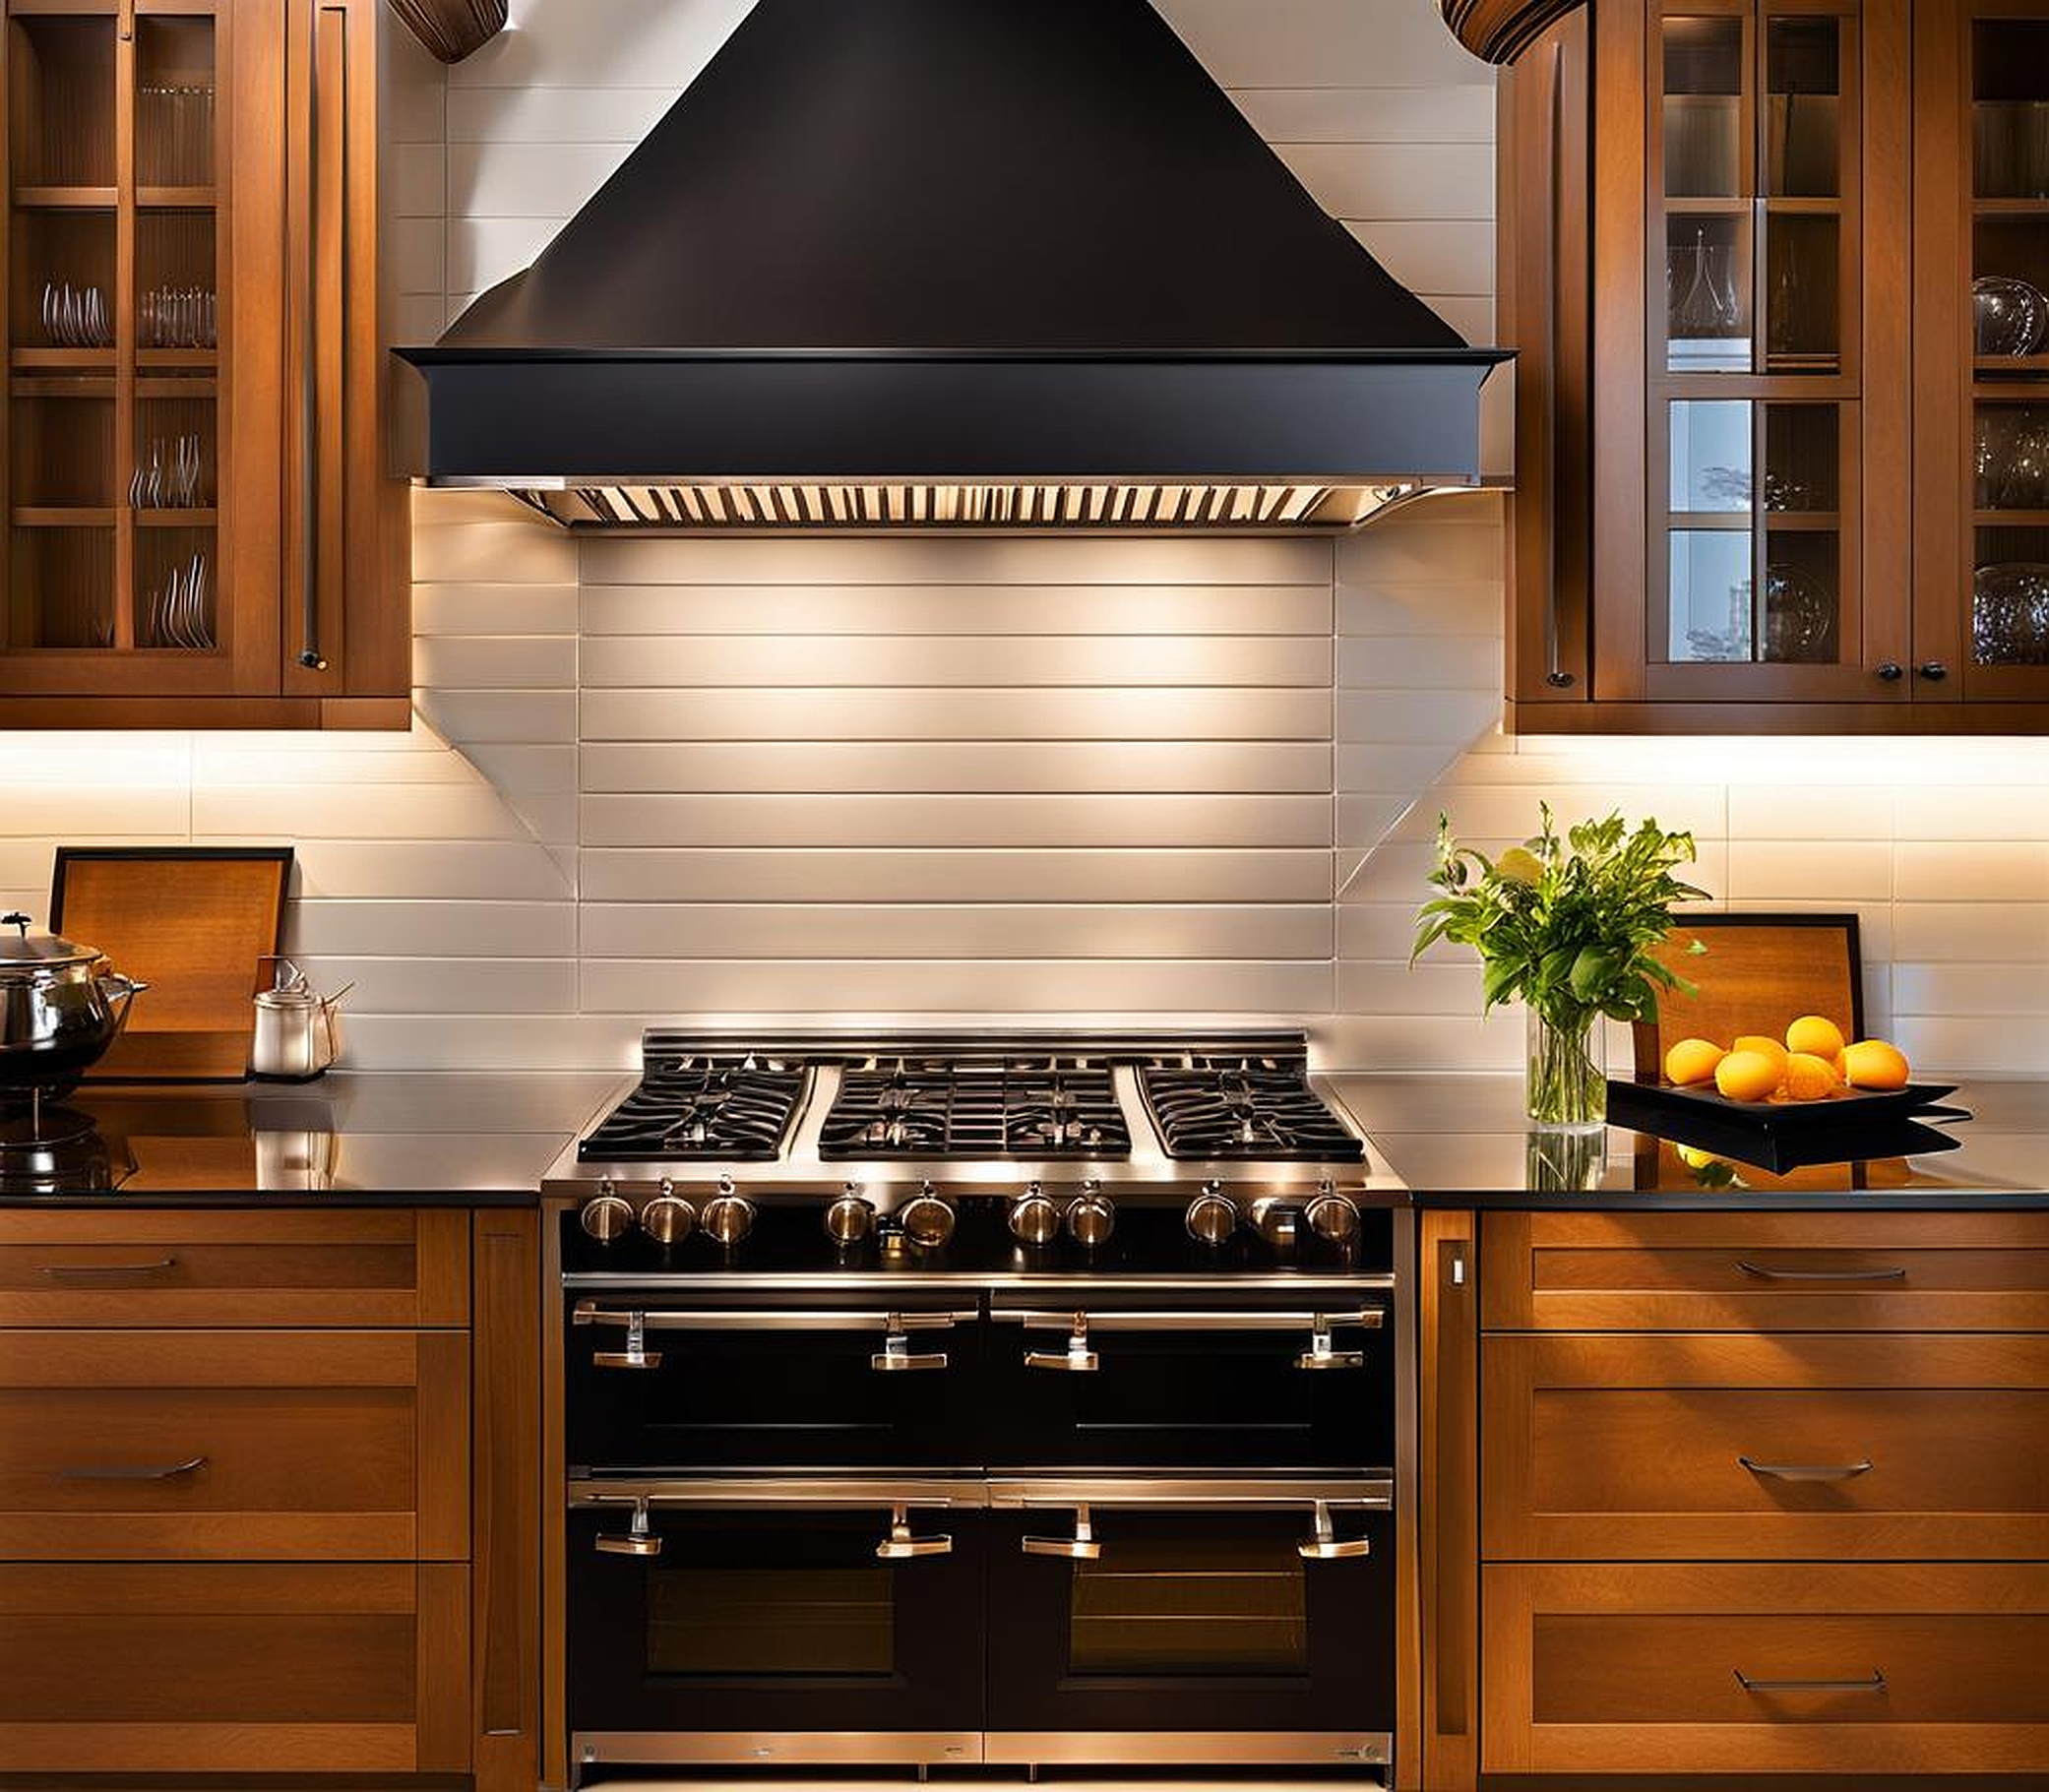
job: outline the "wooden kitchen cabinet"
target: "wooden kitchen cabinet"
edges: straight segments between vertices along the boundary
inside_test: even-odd
[[[530,1792],[539,1777],[539,1218],[528,1208],[103,1208],[0,1210],[0,1780],[31,1776],[39,1791],[110,1774],[181,1773],[185,1784],[240,1784],[252,1771],[310,1785],[327,1773],[398,1788],[416,1776],[454,1776],[482,1792]]]
[[[8,425],[0,451],[10,551],[0,573],[0,698],[14,726],[405,726],[409,717],[409,605],[404,486],[383,472],[377,130],[379,6],[352,0],[9,0],[4,39],[10,213],[6,249]]]
[[[1501,141],[1502,330],[1518,352],[1518,493],[1512,509],[1509,719],[1520,731],[2036,731],[2049,727],[2049,576],[2027,571],[2049,559],[2048,425],[2034,409],[2049,357],[1972,355],[1972,281],[1985,274],[2049,281],[2049,149],[2034,146],[2049,103],[2049,7],[2040,0],[1598,0],[1540,35],[1504,82]]]

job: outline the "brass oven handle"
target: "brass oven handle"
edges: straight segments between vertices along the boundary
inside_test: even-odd
[[[59,1280],[74,1280],[162,1273],[174,1267],[177,1261],[174,1257],[145,1263],[97,1266],[90,1265],[60,1265],[39,1267],[38,1273]]]
[[[1774,1464],[1760,1462],[1747,1455],[1738,1455],[1739,1465],[1754,1475],[1792,1482],[1839,1482],[1853,1479],[1872,1471],[1875,1465],[1872,1459],[1866,1458],[1847,1464]]]
[[[1021,1542],[1022,1553],[1029,1556],[1061,1558],[1078,1561],[1092,1561],[1102,1558],[1102,1545],[1093,1535],[1089,1507],[1085,1504],[1075,1507],[1075,1529],[1072,1537],[1060,1537],[1025,1535]]]
[[[1100,1357],[1089,1345],[1089,1316],[1085,1312],[1078,1312],[1062,1322],[1069,1327],[1068,1343],[1063,1351],[1026,1350],[1024,1356],[1024,1365],[1028,1368],[1076,1373],[1091,1373],[1100,1370]],[[1036,1319],[1054,1319],[1058,1316],[1020,1314],[1019,1320],[1027,1327]]]
[[[953,1537],[947,1534],[923,1537],[915,1536],[911,1530],[908,1504],[900,1503],[893,1506],[889,1533],[876,1547],[875,1554],[879,1561],[899,1561],[949,1555],[954,1551]]]
[[[1024,1361],[1028,1368],[1073,1372],[1092,1372],[1100,1367],[1099,1355],[1089,1347],[1090,1331],[1311,1330],[1310,1346],[1294,1358],[1296,1368],[1307,1370],[1358,1369],[1364,1366],[1364,1353],[1334,1350],[1330,1336],[1334,1328],[1380,1329],[1386,1322],[1384,1309],[1372,1308],[1327,1313],[1304,1312],[1066,1311],[994,1308],[991,1320],[1019,1325],[1027,1329],[1067,1329],[1070,1337],[1065,1351],[1026,1350]]]
[[[633,1504],[633,1511],[628,1533],[598,1533],[594,1542],[595,1552],[642,1558],[657,1557],[663,1550],[663,1539],[652,1530],[647,1500],[636,1500]]]
[[[1865,1270],[1808,1270],[1775,1268],[1738,1259],[1737,1267],[1745,1273],[1758,1278],[1780,1281],[1855,1282],[1894,1281],[1905,1279],[1908,1270],[1903,1267],[1891,1267]]]
[[[1874,1670],[1870,1678],[1841,1680],[1820,1679],[1753,1679],[1738,1669],[1733,1671],[1739,1684],[1746,1692],[1757,1694],[1785,1693],[1858,1693],[1883,1694],[1889,1687],[1883,1670]]]
[[[197,1473],[208,1465],[209,1457],[201,1454],[181,1462],[163,1466],[123,1467],[117,1466],[65,1468],[57,1471],[57,1478],[66,1481],[152,1481],[155,1482],[168,1481]]]
[[[949,1365],[949,1356],[945,1351],[913,1352],[910,1348],[909,1328],[903,1323],[906,1316],[891,1316],[891,1322],[885,1335],[884,1349],[869,1356],[870,1368],[876,1372],[891,1373],[946,1370]]]
[[[625,1323],[627,1335],[624,1349],[616,1351],[593,1351],[592,1364],[599,1368],[638,1371],[649,1371],[660,1368],[662,1352],[647,1350],[645,1342],[646,1316],[638,1311],[621,1316]],[[581,1316],[576,1323],[583,1323]]]
[[[1301,1559],[1312,1561],[1356,1559],[1369,1557],[1371,1550],[1370,1538],[1341,1539],[1336,1536],[1329,1502],[1322,1500],[1313,1502],[1313,1528],[1311,1537],[1296,1545]]]

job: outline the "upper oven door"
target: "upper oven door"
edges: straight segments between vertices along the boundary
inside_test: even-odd
[[[1394,1723],[1395,1533],[1385,1480],[1198,1481],[1079,1477],[994,1483],[988,1528],[990,1610],[1003,1614],[989,1638],[989,1760],[1045,1762],[1101,1759],[1106,1737],[1142,1738],[1143,1760],[1218,1764],[1275,1762],[1385,1763]]]
[[[975,1307],[932,1296],[890,1306],[882,1297],[680,1304],[652,1288],[575,1299],[567,1315],[565,1369],[568,1459],[576,1466],[659,1473],[687,1470],[975,1466],[969,1424],[977,1405],[981,1328]]]
[[[843,1752],[852,1737],[893,1734],[897,1753],[872,1759],[969,1761],[978,1758],[982,1725],[983,1564],[979,1533],[981,1486],[900,1478],[814,1477],[648,1482],[609,1478],[573,1482],[569,1495],[567,1674],[569,1723],[580,1762],[822,1762],[872,1758]]]
[[[1003,1415],[991,1447],[993,1466],[1010,1468],[1385,1468],[1393,1462],[1394,1382],[1386,1290],[1366,1286],[1210,1310],[1136,1297],[1091,1300],[1079,1289],[1071,1306],[1036,1290],[1027,1298],[1004,1294],[993,1307],[988,1375],[991,1411]]]

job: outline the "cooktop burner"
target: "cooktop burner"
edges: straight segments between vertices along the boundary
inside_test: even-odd
[[[1058,1056],[1042,1059],[954,1057],[875,1059],[842,1070],[838,1092],[820,1134],[819,1154],[825,1160],[883,1158],[996,1158],[1068,1159],[1126,1156],[1132,1144],[1107,1062]]]
[[[588,1161],[646,1162],[685,1160],[773,1161],[780,1154],[799,1108],[806,1073],[803,1062],[739,1053],[717,1054],[667,1049],[657,1036],[648,1039],[642,1081],[579,1145],[579,1157]]]
[[[1356,1160],[1363,1156],[1363,1143],[1340,1123],[1309,1084],[1305,1061],[1293,1058],[1194,1054],[1155,1058],[1140,1067],[1138,1080],[1168,1155],[1177,1159],[1251,1159]]]

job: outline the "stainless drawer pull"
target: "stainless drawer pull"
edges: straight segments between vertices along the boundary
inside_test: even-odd
[[[1754,1475],[1793,1482],[1837,1482],[1851,1480],[1872,1471],[1875,1465],[1869,1457],[1845,1464],[1775,1464],[1761,1462],[1746,1455],[1738,1455],[1739,1465]]]
[[[945,1370],[949,1365],[949,1355],[944,1351],[912,1352],[909,1331],[904,1323],[905,1316],[891,1315],[882,1351],[870,1355],[871,1370],[884,1373]]]
[[[1854,1282],[1897,1281],[1905,1279],[1907,1271],[1903,1266],[1860,1270],[1785,1269],[1757,1265],[1743,1260],[1738,1260],[1738,1267],[1745,1273],[1759,1278],[1777,1281]]]
[[[66,1481],[168,1481],[197,1473],[208,1465],[209,1458],[202,1453],[184,1461],[164,1466],[117,1467],[113,1466],[67,1468],[58,1471],[57,1478]]]
[[[99,1278],[158,1274],[176,1267],[176,1258],[165,1258],[145,1263],[113,1265],[60,1265],[39,1267],[39,1272],[45,1276],[60,1280],[84,1280]]]
[[[1100,1366],[1100,1358],[1089,1344],[1089,1317],[1085,1311],[1072,1315],[1070,1335],[1064,1352],[1027,1350],[1023,1357],[1026,1368],[1070,1372],[1096,1372]],[[1031,1316],[1025,1316],[1025,1324],[1031,1323]]]
[[[648,1507],[646,1501],[637,1501],[634,1506],[629,1531],[624,1534],[600,1532],[594,1540],[597,1553],[647,1558],[657,1556],[662,1552],[663,1539],[652,1531]]]
[[[1313,1503],[1313,1531],[1311,1537],[1297,1545],[1298,1555],[1305,1560],[1333,1560],[1365,1558],[1370,1554],[1371,1544],[1369,1538],[1341,1539],[1336,1537],[1329,1504],[1321,1499]]]
[[[943,1534],[926,1537],[914,1536],[911,1530],[908,1505],[898,1504],[893,1507],[889,1534],[877,1547],[875,1553],[879,1560],[896,1561],[947,1555],[953,1553],[954,1545],[951,1535]]]
[[[1024,1555],[1062,1558],[1079,1561],[1099,1560],[1102,1554],[1102,1544],[1093,1537],[1089,1508],[1085,1504],[1076,1507],[1075,1531],[1072,1537],[1025,1536],[1022,1541],[1022,1550]]]
[[[1296,1356],[1294,1362],[1297,1369],[1307,1371],[1347,1370],[1363,1369],[1365,1362],[1364,1351],[1339,1351],[1334,1348],[1330,1318],[1319,1315],[1316,1320],[1312,1332],[1310,1347]]]
[[[648,1352],[645,1343],[646,1318],[640,1311],[625,1316],[627,1334],[625,1348],[619,1351],[593,1351],[592,1362],[596,1367],[639,1371],[658,1369],[662,1361],[662,1352]]]
[[[1853,1693],[1882,1694],[1887,1690],[1888,1682],[1882,1670],[1875,1670],[1869,1678],[1844,1680],[1811,1679],[1754,1679],[1745,1675],[1741,1670],[1734,1670],[1735,1677],[1744,1691],[1758,1694],[1790,1693],[1828,1694],[1832,1693]]]

